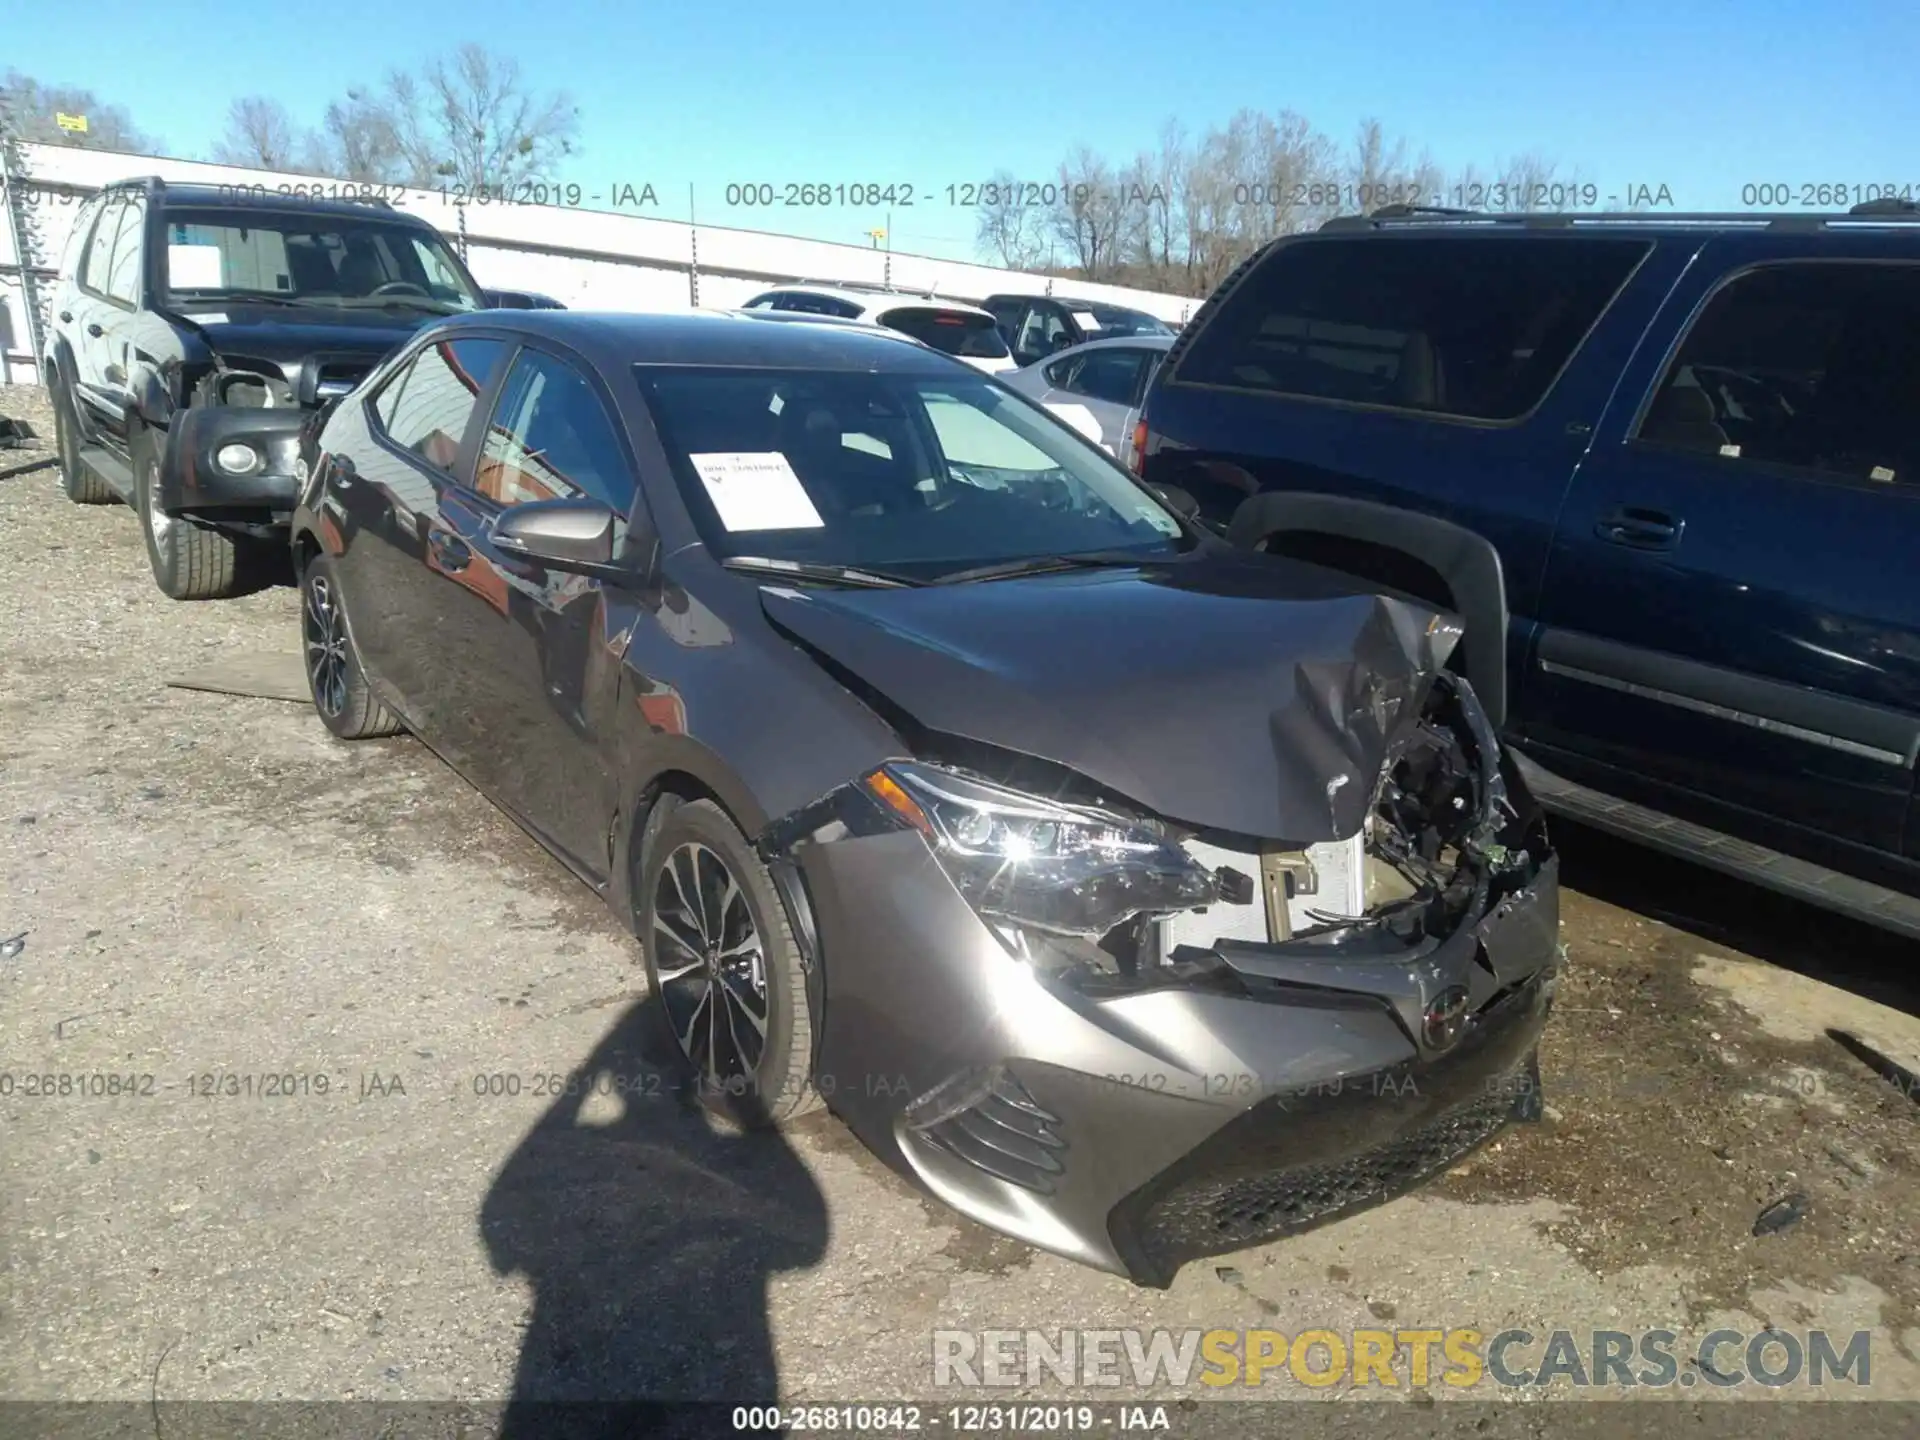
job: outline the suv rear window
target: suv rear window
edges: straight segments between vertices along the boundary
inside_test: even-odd
[[[991,315],[934,308],[909,307],[889,310],[879,317],[880,323],[953,356],[991,359],[1006,358],[1011,353]]]
[[[1172,380],[1492,421],[1516,420],[1536,406],[1649,248],[1645,240],[1480,235],[1301,240],[1278,245],[1226,298],[1178,366]]]

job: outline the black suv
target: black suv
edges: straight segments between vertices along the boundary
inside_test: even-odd
[[[1842,215],[1488,216],[1393,209],[1273,242],[1227,278],[1169,352],[1135,430],[1132,465],[1149,483],[1188,491],[1204,516],[1245,542],[1334,562],[1431,598],[1456,599],[1463,579],[1494,597],[1482,635],[1504,636],[1504,728],[1550,808],[1871,922],[1920,936],[1920,590],[1908,573],[1920,551],[1920,206],[1875,200]],[[1368,543],[1353,504],[1387,507],[1428,527],[1424,566]]]
[[[981,302],[981,307],[992,313],[1018,364],[1023,368],[1068,347],[1095,340],[1137,336],[1171,336],[1175,328],[1145,312],[1106,303],[1060,297],[996,294]]]
[[[142,517],[153,574],[164,592],[177,599],[221,598],[248,583],[249,560],[283,557],[296,487],[297,440],[303,418],[352,386],[422,323],[439,316],[487,308],[486,299],[466,269],[431,224],[378,203],[269,194],[241,186],[177,185],[148,177],[111,184],[79,210],[65,251],[45,365],[66,492],[80,504],[126,500]]]

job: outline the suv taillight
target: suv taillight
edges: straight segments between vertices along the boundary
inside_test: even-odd
[[[1144,465],[1147,447],[1148,427],[1143,417],[1137,421],[1132,434],[1128,468],[1137,476],[1144,478]]]

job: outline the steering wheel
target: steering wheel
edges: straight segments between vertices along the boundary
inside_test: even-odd
[[[430,299],[430,293],[423,287],[408,281],[398,280],[384,283],[371,292],[373,298],[390,294],[407,293]]]

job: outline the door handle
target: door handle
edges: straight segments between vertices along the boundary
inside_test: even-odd
[[[1679,542],[1684,526],[1683,520],[1663,512],[1621,505],[1602,517],[1595,526],[1595,534],[1603,541],[1632,548],[1656,551],[1673,550]]]
[[[102,327],[96,322],[90,322],[86,327],[86,333],[91,337],[98,338],[102,336],[104,332]]]
[[[448,572],[457,572],[467,567],[472,557],[471,549],[466,543],[450,533],[439,529],[429,530],[428,542],[430,551],[439,567]]]
[[[63,310],[59,312],[58,318],[64,323],[71,323],[73,316],[72,312],[68,310]]]

